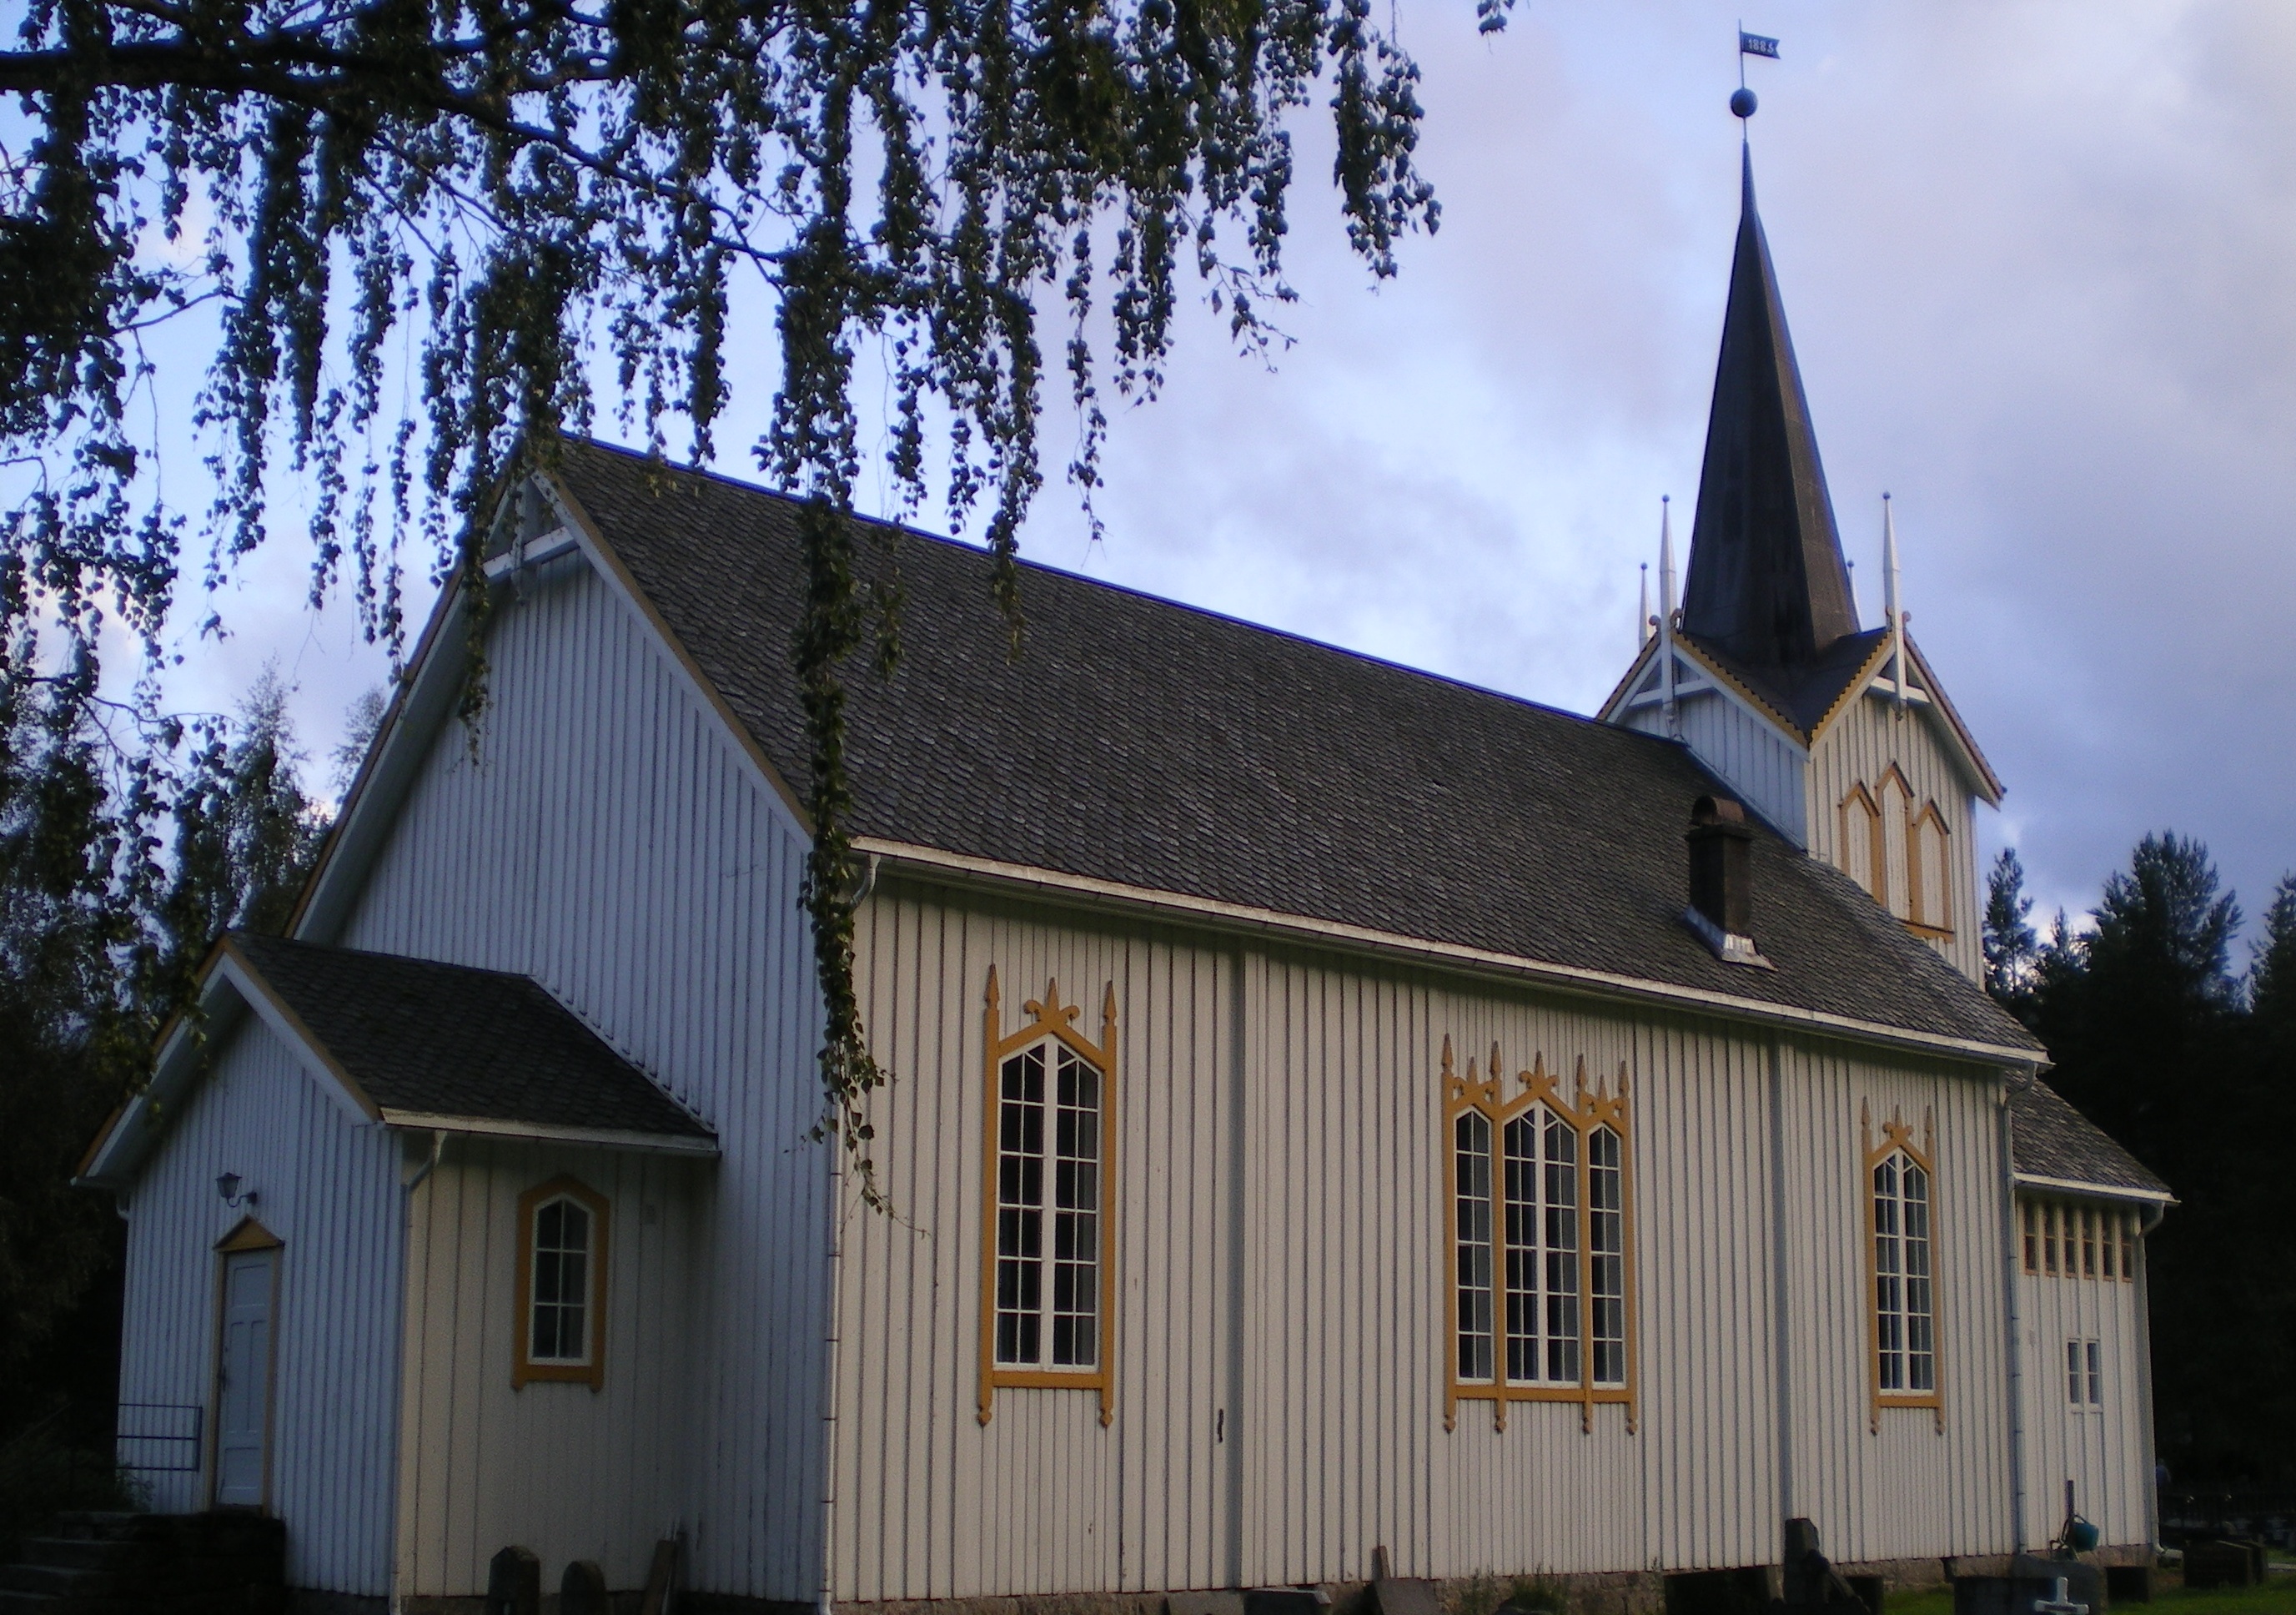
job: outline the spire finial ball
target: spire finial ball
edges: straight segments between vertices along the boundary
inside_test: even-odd
[[[1731,94],[1728,104],[1731,111],[1741,119],[1750,119],[1758,108],[1759,102],[1756,94],[1750,88],[1742,86]]]

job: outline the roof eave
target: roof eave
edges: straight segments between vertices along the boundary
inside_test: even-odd
[[[2088,1197],[2127,1201],[2170,1207],[2183,1203],[2166,1189],[2154,1190],[2122,1185],[2104,1184],[2090,1180],[2014,1171],[2012,1179],[2020,1186],[2044,1189]]]
[[[1137,887],[869,836],[856,836],[855,849],[924,878],[1011,892],[1017,890],[1073,904],[1119,906],[1236,931],[1281,935],[1316,944],[1539,983],[1561,991],[1618,1001],[1652,1004],[1972,1063],[1993,1071],[2029,1072],[2046,1058],[2042,1049],[1957,1037],[1697,988],[1221,901]]]
[[[182,1012],[169,1023],[154,1060],[152,1081],[119,1111],[88,1152],[73,1181],[77,1186],[124,1189],[168,1134],[184,1100],[206,1070],[208,1051],[236,1027],[241,1013],[252,1012],[299,1055],[306,1067],[355,1122],[381,1120],[381,1111],[322,1045],[228,937],[211,951],[194,986],[195,1012]]]
[[[718,1159],[721,1150],[714,1135],[665,1134],[642,1130],[571,1126],[505,1119],[418,1111],[384,1107],[379,1118],[384,1126],[397,1129],[513,1139],[546,1144],[591,1147],[708,1159]]]

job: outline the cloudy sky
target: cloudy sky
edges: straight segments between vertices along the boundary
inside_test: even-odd
[[[1782,61],[1751,63],[1756,181],[1831,485],[1869,622],[1878,614],[1880,493],[1894,494],[1914,628],[2010,790],[1986,841],[2019,847],[2043,906],[2082,909],[2144,831],[2169,827],[2206,840],[2252,914],[2296,851],[2296,686],[2273,674],[2296,567],[2296,16],[2282,0],[1742,0],[1746,27],[1783,39]],[[1465,1],[1395,0],[1397,28],[1425,70],[1423,164],[1445,208],[1440,234],[1406,245],[1400,281],[1374,289],[1344,249],[1329,197],[1327,146],[1306,127],[1292,240],[1295,345],[1273,368],[1232,355],[1210,316],[1191,319],[1162,401],[1119,418],[1095,546],[1065,489],[1048,490],[1025,542],[1032,557],[1584,712],[1600,702],[1632,653],[1639,563],[1654,558],[1660,495],[1693,502],[1738,198],[1734,44],[1742,0],[1521,0],[1507,33],[1479,39]],[[307,744],[323,750],[350,698],[382,670],[341,615],[299,607],[299,559],[284,545],[234,586],[234,639],[184,676],[186,700],[219,705],[269,655],[295,683]],[[760,424],[770,400],[752,388],[736,423]]]

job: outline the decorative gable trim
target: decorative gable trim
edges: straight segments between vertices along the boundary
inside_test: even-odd
[[[1909,705],[1925,709],[1978,797],[1988,806],[1997,807],[2006,791],[1909,634],[1905,642],[1909,673],[1919,679],[1908,678]],[[1890,660],[1890,642],[1885,637],[1810,734],[1808,743],[1813,748],[1856,702],[1870,694],[1876,699],[1893,699],[1894,690],[1881,685],[1880,677]]]
[[[443,590],[324,844],[284,933],[292,939],[329,942],[339,933],[442,726],[453,717],[470,667],[469,612],[458,581]],[[779,773],[603,537],[597,526],[560,480],[544,471],[521,486],[538,492],[554,509],[558,524],[533,538],[518,542],[486,567],[490,588],[505,593],[532,567],[578,555],[642,623],[695,698],[707,708],[803,839],[811,840],[811,822],[796,791]],[[506,488],[494,504],[498,516],[520,495],[521,488]]]
[[[250,1250],[283,1249],[285,1242],[250,1214],[241,1218],[213,1248],[217,1254],[230,1254]]]
[[[1810,730],[1808,743],[1813,748],[1844,712],[1848,711],[1878,676],[1881,669],[1890,660],[1892,644],[1887,636],[1877,642],[1866,661],[1844,685],[1833,702]]]

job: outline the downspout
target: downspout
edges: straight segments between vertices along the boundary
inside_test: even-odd
[[[404,1481],[402,1440],[406,1422],[406,1299],[413,1259],[412,1230],[414,1195],[441,1161],[446,1133],[432,1129],[427,1155],[413,1176],[402,1180],[400,1244],[401,1262],[393,1354],[393,1411],[390,1450],[388,1543],[390,1555],[387,1602],[390,1615],[401,1615],[408,1595],[401,1584],[403,1564],[400,1550],[400,1508]]]
[[[824,1255],[826,1265],[824,1330],[821,1417],[820,1580],[816,1603],[817,1615],[832,1615],[833,1606],[834,1524],[838,1447],[838,1375],[840,1355],[840,1319],[844,1176],[838,1152],[832,1150],[829,1173],[827,1202],[828,1222]],[[872,884],[875,860],[871,858]]]
[[[1794,1481],[1792,1437],[1792,1324],[1789,1285],[1788,1199],[1785,1179],[1785,1137],[1781,1039],[1774,1036],[1768,1045],[1770,1121],[1772,1243],[1775,1419],[1780,1519],[1800,1518]]]
[[[2027,1546],[2026,1453],[2022,1355],[2023,1332],[2020,1304],[2021,1270],[2013,1147],[2013,1127],[2010,1104],[2011,1086],[2027,1090],[2038,1078],[2038,1070],[2029,1067],[2021,1074],[2007,1073],[1997,1098],[1997,1127],[2002,1184],[2003,1275],[2006,1324],[2010,1480],[2013,1553],[2022,1553]]]
[[[2156,1203],[2149,1208],[2140,1226],[2136,1298],[2140,1376],[2140,1410],[2146,1540],[2149,1553],[2157,1560],[2160,1545],[2158,1465],[2153,1401],[2149,1300],[2149,1236],[2166,1217],[2167,1204]]]

